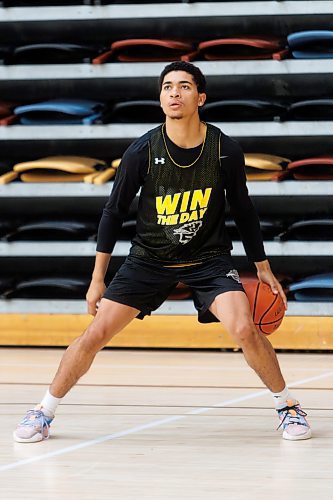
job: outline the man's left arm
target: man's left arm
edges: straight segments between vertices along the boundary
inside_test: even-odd
[[[250,261],[255,263],[258,278],[270,286],[274,294],[279,293],[284,301],[285,307],[287,307],[287,300],[282,288],[272,271],[268,260],[265,253],[262,235],[258,215],[249,195],[246,182],[244,155],[239,145],[234,141],[230,141],[230,153],[225,161],[226,179],[226,195],[230,208],[231,213],[234,219],[242,240],[247,256]]]
[[[281,285],[277,279],[274,275],[270,267],[269,261],[266,258],[264,261],[256,262],[255,261],[255,265],[257,270],[257,275],[259,280],[268,284],[271,288],[274,294],[280,294],[281,298],[282,298],[284,303],[285,309],[287,309],[287,299]]]

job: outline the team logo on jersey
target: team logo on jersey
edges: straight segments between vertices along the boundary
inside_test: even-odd
[[[226,277],[231,278],[237,282],[237,283],[241,283],[241,281],[237,270],[235,269],[231,269],[226,275]]]
[[[155,157],[154,160],[155,165],[161,164],[165,164],[165,158],[163,157],[159,158]]]
[[[182,245],[188,243],[197,233],[203,224],[202,220],[207,210],[212,190],[212,188],[207,188],[203,189],[197,189],[190,191],[180,192],[163,196],[157,196],[156,199],[157,224],[167,226],[179,226],[173,230],[173,234],[179,236],[179,241]]]
[[[195,235],[198,231],[202,225],[202,221],[198,221],[196,222],[192,222],[187,224],[183,224],[180,228],[176,229],[174,229],[173,233],[179,235],[180,239],[179,242],[183,244],[185,244],[189,242]]]
[[[207,210],[212,190],[212,188],[206,188],[205,190],[197,189],[190,191],[180,192],[163,196],[157,196],[156,199],[157,224],[162,225],[174,225],[187,223],[197,221],[203,219],[204,215]]]

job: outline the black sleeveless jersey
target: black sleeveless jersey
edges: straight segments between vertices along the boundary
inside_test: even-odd
[[[223,234],[225,230],[225,205],[223,193],[224,188],[222,180],[220,158],[221,131],[212,125],[207,124],[206,138],[196,159],[190,165],[178,165],[171,156],[166,141],[164,125],[157,128],[151,135],[149,143],[149,170],[140,194],[137,222],[137,233],[133,240],[131,254],[142,257],[157,259],[162,262],[185,263],[197,261],[225,253],[230,253],[231,243],[227,234]],[[225,243],[221,247],[221,240]]]
[[[229,253],[232,245],[224,223],[226,198],[249,260],[253,262],[258,262],[266,259],[258,216],[247,191],[244,163],[244,156],[239,144],[212,125],[208,125],[204,145],[186,149],[175,145],[164,133],[164,126],[160,126],[148,132],[133,142],[124,153],[114,181],[112,191],[103,211],[99,226],[97,242],[97,252],[112,253],[132,201],[141,188],[137,218],[136,235],[132,242],[131,253],[143,258],[157,260],[163,264],[197,262],[220,254]]]

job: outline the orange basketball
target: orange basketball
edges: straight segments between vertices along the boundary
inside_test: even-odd
[[[244,278],[242,283],[250,304],[253,320],[256,327],[259,332],[269,335],[276,331],[282,322],[285,312],[284,304],[280,294],[275,295],[272,291],[269,285],[253,278],[248,279]]]

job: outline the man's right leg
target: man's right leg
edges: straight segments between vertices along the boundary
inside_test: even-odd
[[[67,393],[89,369],[98,351],[102,349],[107,343],[139,314],[139,310],[107,299],[102,299],[96,315],[92,322],[85,332],[79,337],[68,347],[63,356],[58,369],[50,387],[50,393],[51,397],[62,399]],[[14,439],[19,442],[35,442],[40,441],[49,437],[49,428],[54,416],[47,408],[43,409],[40,405],[34,409],[29,411],[14,432]]]

